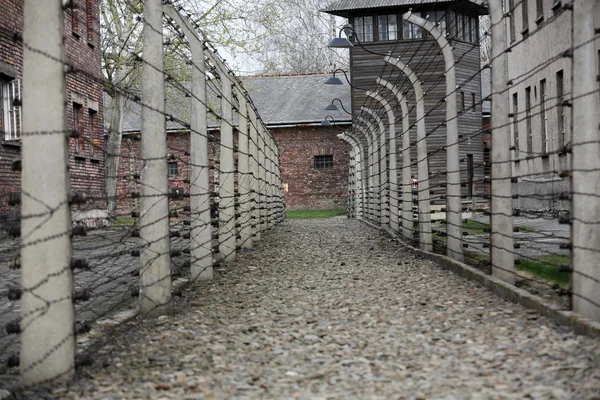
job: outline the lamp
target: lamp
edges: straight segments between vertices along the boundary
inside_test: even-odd
[[[332,126],[334,123],[335,125],[335,120],[332,116],[328,115],[328,117],[327,115],[323,121],[321,121],[320,125],[326,127]],[[331,123],[330,121],[331,119]],[[333,121],[333,124],[332,123]]]
[[[334,98],[330,104],[324,109],[326,110],[333,111],[337,111],[340,109],[333,103],[337,100],[340,104],[344,112],[350,115],[352,115],[352,113],[348,112],[344,107],[343,102],[338,98]]]
[[[355,46],[346,38],[341,38],[342,31],[348,30],[353,33],[357,43],[362,49],[369,53],[376,55],[385,56],[389,55],[386,54],[375,52],[364,47],[355,31],[351,25],[345,25],[340,31],[339,36],[332,39],[327,46],[331,48],[352,48]]]
[[[324,84],[333,85],[342,85],[343,83],[340,79],[335,76],[335,72],[334,72],[332,77],[329,77],[324,83]]]
[[[325,110],[332,111],[338,111],[339,109],[333,102],[329,104],[325,109]]]

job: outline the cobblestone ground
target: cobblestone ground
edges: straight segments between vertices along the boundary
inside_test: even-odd
[[[600,399],[600,341],[577,335],[528,309],[501,300],[484,289],[449,273],[357,221],[338,218],[328,220],[286,221],[264,237],[259,248],[242,253],[237,263],[218,267],[216,280],[189,288],[176,303],[179,312],[172,317],[125,323],[94,350],[94,365],[78,371],[78,378],[66,387],[19,394],[24,398],[110,399],[121,398],[366,399],[513,398]]]

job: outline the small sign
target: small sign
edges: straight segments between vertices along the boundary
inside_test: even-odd
[[[288,193],[288,183],[284,183],[283,185],[284,191],[284,193]]]

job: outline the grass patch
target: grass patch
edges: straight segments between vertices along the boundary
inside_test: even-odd
[[[484,223],[472,220],[465,220],[467,221],[463,221],[463,231],[465,231],[475,235],[484,234],[489,233],[484,231],[484,228],[489,228],[489,225]]]
[[[114,221],[112,226],[118,227],[121,226],[132,226],[134,222],[132,217],[116,217],[115,221]]]
[[[331,210],[292,210],[286,211],[286,218],[291,219],[307,219],[330,218],[345,215],[348,213],[345,209],[333,209]]]
[[[564,264],[568,264],[570,260],[568,255],[551,254],[553,255],[547,255],[536,257],[535,260],[527,259],[520,259],[519,263],[514,266],[518,270],[530,273],[535,277],[544,280],[549,281],[563,285],[567,285],[569,282],[569,273],[559,271],[559,265]]]
[[[535,230],[533,228],[525,226],[519,226],[519,231],[522,232],[534,232]]]

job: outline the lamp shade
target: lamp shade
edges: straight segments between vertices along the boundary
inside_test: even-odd
[[[328,105],[325,109],[325,110],[336,111],[340,109],[334,104],[332,103]]]
[[[337,37],[333,39],[332,39],[327,46],[327,47],[334,48],[351,48],[355,46],[346,38],[344,37]]]
[[[335,85],[342,85],[343,83],[340,79],[334,76],[329,78],[324,82],[324,84]]]
[[[332,125],[326,118],[325,120],[321,121],[320,125],[323,126],[328,127],[326,126],[330,126]]]

